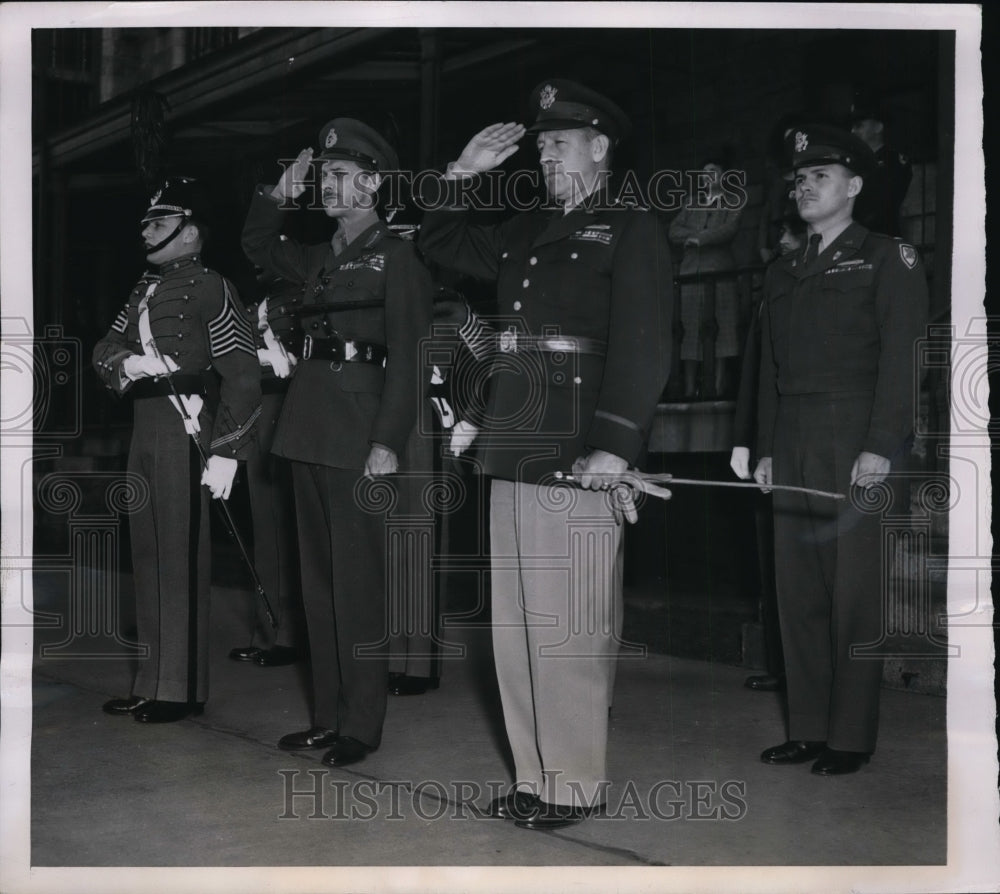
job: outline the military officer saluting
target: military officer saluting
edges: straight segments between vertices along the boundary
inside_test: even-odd
[[[820,125],[798,127],[789,134],[789,154],[795,173],[795,197],[799,213],[807,225],[808,248],[775,260],[767,272],[762,319],[762,362],[760,376],[758,465],[754,476],[760,484],[796,485],[849,495],[843,502],[779,490],[774,496],[776,583],[788,698],[788,741],[763,752],[761,760],[775,765],[813,761],[812,772],[822,775],[853,773],[867,762],[876,745],[882,663],[876,656],[851,654],[856,647],[877,644],[883,634],[882,549],[879,515],[866,507],[863,489],[882,482],[901,458],[914,423],[914,343],[924,332],[929,302],[924,272],[914,247],[899,240],[869,232],[851,216],[873,162],[871,151],[855,134]]]
[[[138,282],[107,335],[94,347],[94,367],[110,391],[134,400],[134,426],[127,471],[144,480],[149,493],[130,514],[138,639],[150,652],[140,662],[130,698],[110,700],[103,709],[110,714],[131,715],[140,722],[171,722],[200,711],[208,696],[208,637],[210,566],[208,497],[228,499],[237,466],[253,448],[260,405],[259,370],[249,321],[231,283],[203,265],[200,255],[207,233],[205,197],[192,179],[172,178],[156,196],[143,219],[142,237],[152,269]],[[198,439],[208,459],[205,469],[192,439]]]
[[[493,642],[506,728],[516,766],[515,789],[489,806],[493,816],[513,819],[525,829],[551,829],[580,821],[605,800],[608,711],[620,639],[622,523],[605,487],[639,458],[668,369],[672,295],[669,247],[655,214],[617,204],[606,191],[613,149],[630,127],[625,114],[607,98],[575,82],[552,79],[537,85],[530,98],[532,125],[495,124],[475,135],[441,181],[426,183],[425,214],[419,243],[428,257],[446,267],[497,284],[500,331],[493,340],[491,391],[478,446],[486,474],[492,475],[491,528]],[[549,207],[522,213],[498,226],[473,226],[454,182],[493,169],[513,154],[528,131],[539,154]],[[480,355],[491,340],[468,319],[459,331]],[[569,491],[558,488],[555,473],[576,470],[584,490]],[[465,444],[476,430],[463,423],[457,435]]]
[[[310,646],[314,694],[313,727],[284,736],[278,744],[286,750],[325,748],[324,762],[338,767],[359,761],[380,745],[387,698],[388,662],[385,585],[385,501],[366,491],[364,480],[392,475],[406,459],[403,451],[428,384],[418,344],[430,331],[433,285],[412,244],[393,235],[378,215],[376,197],[384,173],[397,170],[396,152],[375,130],[355,119],[337,118],[320,131],[321,199],[324,212],[338,224],[331,242],[307,246],[281,236],[286,207],[305,190],[314,150],[303,150],[275,187],[257,187],[244,229],[243,246],[248,257],[268,273],[304,287],[302,319],[305,339],[275,434],[273,452],[291,460],[298,526],[303,596]]]

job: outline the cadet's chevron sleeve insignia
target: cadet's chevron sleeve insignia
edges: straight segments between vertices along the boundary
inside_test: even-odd
[[[256,357],[252,330],[249,319],[245,311],[235,306],[227,284],[224,284],[224,296],[222,310],[208,325],[211,357],[218,358],[234,350],[244,351]]]
[[[121,334],[125,334],[127,328],[128,318],[128,305],[126,305],[118,314],[111,328],[115,331]]]

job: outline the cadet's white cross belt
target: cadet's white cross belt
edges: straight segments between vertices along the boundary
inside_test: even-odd
[[[155,344],[149,320],[148,303],[154,292],[158,283],[154,281],[149,286],[139,305],[138,329],[140,337],[140,341],[145,355],[163,359]],[[198,417],[203,406],[203,398],[199,395],[179,395],[180,399],[183,403],[183,410],[176,397],[170,395],[169,399],[182,418],[185,429],[189,435],[197,435],[200,431]]]

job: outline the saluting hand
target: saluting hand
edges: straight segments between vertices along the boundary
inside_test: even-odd
[[[294,199],[301,195],[305,190],[310,167],[313,159],[313,149],[309,147],[301,151],[292,165],[286,167],[282,176],[272,191],[271,196],[280,201],[287,199]]]
[[[445,176],[446,179],[453,179],[464,173],[481,173],[499,166],[518,149],[517,143],[525,134],[524,125],[513,123],[499,123],[486,127],[472,138],[463,150],[459,158],[449,169]]]

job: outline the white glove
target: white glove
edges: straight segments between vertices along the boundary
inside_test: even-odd
[[[258,349],[257,353],[259,361],[262,366],[271,366],[274,372],[278,377],[283,379],[288,377],[297,361],[294,355],[280,350],[276,348],[268,348],[264,349]]]
[[[200,423],[198,418],[204,402],[200,395],[180,395],[180,400],[183,404],[184,412],[178,403],[178,399],[171,395],[169,399],[181,415],[186,432],[190,435],[197,435],[200,431]],[[185,419],[185,410],[187,415]]]
[[[158,377],[166,375],[178,369],[178,364],[169,356],[162,358],[149,354],[133,354],[123,360],[122,369],[125,377],[133,381],[148,377]]]
[[[749,468],[749,448],[741,446],[735,446],[732,450],[730,461],[730,467],[737,477],[743,480],[749,480],[751,476]]]
[[[460,456],[463,452],[469,448],[477,436],[479,429],[475,426],[463,420],[456,423],[452,431],[449,448],[451,453],[455,456]]]
[[[201,478],[201,484],[209,487],[214,499],[229,499],[235,475],[238,465],[237,460],[212,454],[209,459]]]

